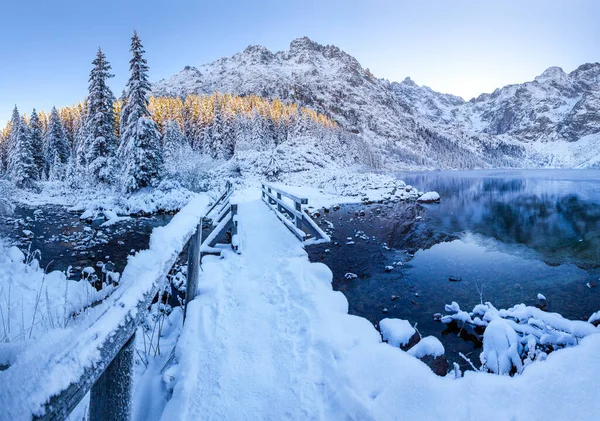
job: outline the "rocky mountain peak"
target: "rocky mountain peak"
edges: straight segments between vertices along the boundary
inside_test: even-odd
[[[275,56],[270,50],[263,46],[257,45],[250,45],[239,55],[233,57],[239,58],[253,62],[265,63],[266,64],[273,60]]]
[[[406,77],[401,83],[408,86],[417,87],[417,85],[410,77]]]
[[[308,37],[305,36],[294,40],[290,44],[290,52],[294,53],[294,52],[310,50],[315,51],[320,51],[325,47],[313,41]]]
[[[560,80],[565,79],[568,77],[562,68],[557,66],[554,66],[547,69],[540,75],[534,79],[539,82],[543,82],[549,80]]]

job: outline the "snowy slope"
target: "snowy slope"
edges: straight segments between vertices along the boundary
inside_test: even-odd
[[[578,142],[581,138],[600,132],[600,64],[585,64],[568,74],[558,67],[550,67],[533,81],[504,87],[465,102],[462,98],[436,92],[427,87],[418,85],[409,78],[399,83],[376,78],[353,57],[334,46],[323,46],[307,38],[293,40],[288,51],[272,52],[262,46],[250,46],[242,52],[199,67],[188,67],[171,78],[158,81],[153,87],[153,95],[183,96],[216,91],[259,95],[297,102],[329,115],[349,131],[358,133],[378,148],[386,166],[391,167],[416,165],[448,168],[492,166],[587,166],[591,157],[573,153],[569,148],[561,148],[564,154],[559,157],[547,155],[544,148],[532,147],[532,143],[563,142]],[[461,160],[448,158],[451,154],[466,157]],[[431,132],[424,136],[423,128]]]

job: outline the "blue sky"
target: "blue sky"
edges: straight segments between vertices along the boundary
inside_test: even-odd
[[[586,62],[600,61],[600,2],[592,0],[520,0],[469,0],[389,1],[385,0],[285,1],[151,1],[106,0],[99,2],[62,0],[50,1],[33,0],[26,2],[3,2],[0,36],[0,125],[4,125],[16,103],[22,112],[72,104],[85,97],[89,72],[97,47],[102,46],[116,76],[110,83],[118,97],[127,79],[130,35],[136,28],[146,48],[152,81],[173,75],[187,65],[197,65],[239,52],[251,44],[263,45],[274,51],[287,49],[291,40],[305,35],[322,44],[334,44],[354,56],[377,76],[399,81],[409,76],[416,82],[437,90],[469,98],[507,84],[531,80],[549,66],[558,65],[569,71]]]

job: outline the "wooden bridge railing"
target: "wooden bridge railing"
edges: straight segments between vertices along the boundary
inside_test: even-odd
[[[221,233],[230,230],[231,234],[232,248],[237,251],[238,250],[237,237],[237,204],[232,204],[230,200],[233,194],[233,189],[232,185],[229,181],[226,186],[226,190],[219,199],[208,211],[204,219],[210,219],[212,222],[213,230],[201,244],[200,249],[200,256],[207,254],[219,254],[221,250],[214,247]]]
[[[120,287],[102,303],[98,315],[86,322],[87,327],[62,349],[49,349],[47,361],[23,360],[20,365],[29,368],[35,364],[41,372],[38,378],[23,378],[18,367],[9,367],[3,374],[10,375],[9,379],[18,384],[0,386],[0,401],[6,399],[10,405],[11,398],[35,390],[38,383],[40,392],[21,409],[22,401],[16,401],[7,414],[18,414],[18,418],[41,420],[64,420],[90,390],[89,420],[94,421],[107,420],[122,421],[131,419],[131,401],[135,332],[147,313],[150,306],[185,245],[189,243],[186,306],[196,295],[202,247],[212,247],[216,237],[211,235],[203,244],[202,239],[202,221],[207,214],[216,215],[213,221],[217,228],[231,227],[234,238],[237,233],[237,206],[229,203],[233,190],[229,182],[226,191],[206,213],[208,200],[205,196],[195,199],[180,211],[166,227],[155,228],[151,236],[149,249],[140,252],[130,259],[124,270]],[[66,385],[47,389],[46,384],[55,382],[59,376],[63,376],[58,383]],[[67,369],[69,374],[64,378],[65,367],[71,367],[75,362],[75,367]],[[0,407],[0,419],[5,415]]]
[[[320,242],[329,242],[330,238],[312,219],[306,212],[303,206],[308,205],[308,198],[298,196],[267,183],[262,183],[262,199],[276,214],[288,229],[297,236],[300,241],[309,241],[313,243]]]
[[[213,248],[216,244],[219,234],[226,230],[231,229],[231,234],[232,248],[238,252],[237,235],[237,204],[231,204],[230,200],[233,193],[233,185],[228,181],[226,185],[226,190],[214,204],[210,207],[205,216],[201,218],[195,233],[190,240],[190,246],[188,250],[188,262],[184,317],[187,313],[188,304],[196,297],[201,259],[204,254],[220,253],[219,249]],[[204,241],[202,241],[202,227],[204,219],[210,219],[212,222],[213,229]]]

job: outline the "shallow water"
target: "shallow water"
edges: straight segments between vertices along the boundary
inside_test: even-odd
[[[48,206],[34,207],[18,206],[11,217],[0,217],[0,235],[23,250],[40,251],[40,265],[48,271],[66,271],[68,267],[72,267],[72,279],[80,279],[82,268],[93,267],[99,277],[101,272],[98,262],[106,263],[110,261],[115,265],[115,271],[121,273],[127,262],[128,256],[140,250],[148,248],[150,235],[154,227],[166,225],[173,216],[168,214],[154,215],[150,217],[136,217],[105,227],[100,226],[103,220],[88,222],[80,220],[79,214],[68,212],[63,206]],[[33,232],[33,238],[27,238],[23,233],[24,229]]]
[[[480,343],[472,337],[463,340],[432,319],[433,314],[444,311],[444,304],[456,301],[467,311],[482,300],[503,308],[519,303],[534,305],[540,292],[548,299],[548,309],[573,319],[586,319],[600,307],[600,281],[600,171],[541,171],[485,171],[412,173],[398,174],[400,178],[424,191],[437,190],[443,199],[440,204],[423,205],[401,203],[364,206],[350,205],[325,215],[319,221],[322,227],[329,229],[336,244],[313,246],[308,250],[312,260],[327,263],[334,273],[334,288],[346,293],[351,313],[365,317],[375,323],[386,317],[404,318],[416,324],[422,334],[438,336],[445,345],[449,359],[464,364],[457,352],[468,354],[476,361]],[[349,280],[344,277],[347,272],[355,273],[359,278]],[[461,282],[449,282],[450,277],[459,277]],[[365,216],[355,215],[362,209],[366,210]],[[384,266],[394,266],[389,273]]]

